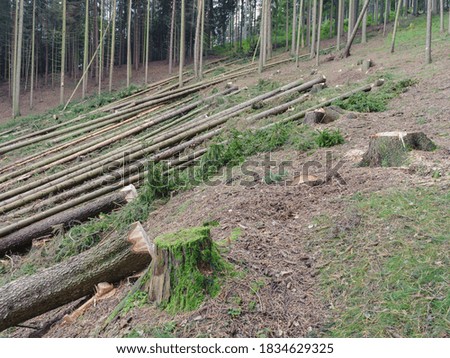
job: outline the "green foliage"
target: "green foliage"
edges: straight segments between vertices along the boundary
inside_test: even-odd
[[[137,307],[141,307],[145,305],[148,301],[148,294],[149,293],[138,290],[128,297],[122,310],[122,313],[125,314],[132,310],[133,308]]]
[[[395,81],[391,81],[385,84],[381,88],[367,92],[360,92],[353,95],[349,99],[336,101],[334,104],[346,110],[366,113],[371,112],[382,112],[387,110],[387,106],[390,100],[391,100],[407,90],[411,86],[417,82],[411,79],[404,79],[406,80]]]
[[[318,131],[319,133],[317,137],[315,139],[318,146],[319,147],[331,147],[336,145],[343,144],[345,140],[344,139],[339,129],[335,130],[329,130],[325,129],[322,131]]]
[[[327,329],[323,332],[323,336],[342,337],[447,337],[450,333],[448,322],[448,315],[450,308],[450,292],[447,287],[450,278],[448,253],[450,249],[450,223],[448,219],[448,209],[450,201],[450,192],[434,189],[413,189],[366,196],[358,195],[352,205],[352,210],[362,217],[361,224],[331,240],[319,239],[318,244],[322,241],[321,249],[324,261],[330,263],[321,270],[322,293],[327,303],[332,301],[334,308],[334,316]]]
[[[156,238],[154,242],[157,248],[167,250],[172,258],[177,264],[169,267],[170,273],[171,296],[168,301],[162,304],[165,310],[171,313],[175,313],[181,311],[189,311],[197,309],[207,296],[215,297],[220,289],[219,279],[230,269],[230,265],[221,258],[216,245],[210,238],[210,228],[205,226],[181,230],[175,233],[162,235]]]
[[[230,307],[227,312],[232,318],[236,318],[239,317],[242,313],[242,308],[238,307]]]

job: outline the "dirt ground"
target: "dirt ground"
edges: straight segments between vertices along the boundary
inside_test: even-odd
[[[258,166],[256,178],[244,178],[239,170],[218,185],[204,185],[176,195],[167,203],[151,214],[145,225],[150,237],[188,227],[201,225],[206,221],[216,220],[221,224],[212,231],[213,239],[225,244],[224,255],[242,275],[227,281],[216,298],[207,300],[197,311],[171,316],[151,306],[133,309],[125,316],[109,324],[99,336],[112,337],[132,335],[151,336],[164,333],[170,322],[170,335],[187,337],[293,337],[318,335],[329,317],[329,305],[319,294],[317,275],[324,262],[321,257],[321,248],[307,239],[315,235],[314,219],[320,215],[329,215],[337,225],[347,226],[358,225],[358,217],[348,210],[348,199],[356,193],[369,193],[420,186],[449,185],[450,155],[450,48],[437,42],[433,49],[434,63],[425,67],[422,60],[423,50],[412,46],[398,46],[394,55],[387,54],[384,38],[373,38],[369,47],[354,46],[351,58],[321,63],[318,72],[326,75],[328,86],[339,86],[360,81],[377,72],[394,71],[418,79],[418,83],[390,103],[388,111],[380,113],[345,115],[335,122],[318,128],[339,128],[345,137],[345,144],[307,154],[285,149],[272,153],[271,158],[274,162],[291,161],[290,180],[310,160],[320,164],[311,169],[310,174],[325,178],[327,156],[332,156],[332,166],[342,165],[339,170],[342,180],[335,178],[328,183],[312,187],[304,184],[291,185],[263,183],[264,169]],[[424,131],[440,148],[433,152],[413,152],[410,166],[403,168],[362,168],[355,165],[358,155],[367,149],[368,137],[376,132],[395,131]],[[72,325],[56,324],[46,333],[45,337],[90,337],[126,294],[132,283],[122,282],[113,298],[99,302]],[[301,76],[308,77],[314,68],[313,61],[302,62],[299,70],[292,64],[268,70],[263,76],[284,83]],[[369,54],[376,65],[364,74],[356,64],[358,58],[368,58]],[[236,80],[238,86],[249,86],[259,81],[256,75]],[[58,315],[64,308],[42,316],[30,323],[44,322]],[[28,336],[32,330],[21,328],[12,333],[14,337]],[[441,179],[433,179],[431,173],[437,170],[442,173]],[[264,154],[250,159],[262,162]],[[249,185],[241,184],[244,179],[248,179]],[[230,239],[238,232],[237,240]],[[0,117],[5,112],[0,107]]]

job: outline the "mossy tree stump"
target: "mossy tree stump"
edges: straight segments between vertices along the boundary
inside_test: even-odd
[[[401,166],[405,163],[409,150],[416,150],[431,151],[436,149],[436,145],[422,132],[383,132],[371,136],[368,150],[364,155],[361,164],[363,166],[380,167],[378,166],[391,167],[397,167]]]
[[[150,300],[163,306],[169,312],[187,311],[197,309],[207,296],[215,296],[219,290],[219,276],[225,271],[225,263],[221,258],[216,246],[210,237],[210,228],[206,226],[182,230],[175,233],[166,234],[158,237],[154,240],[154,249],[151,267],[151,277],[147,285]]]

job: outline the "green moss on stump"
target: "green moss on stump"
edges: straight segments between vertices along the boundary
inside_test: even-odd
[[[209,227],[196,227],[162,235],[155,239],[155,258],[152,264],[152,277],[149,283],[149,298],[162,306],[167,311],[171,313],[194,310],[198,308],[207,296],[214,297],[220,290],[219,281],[227,269],[228,265],[220,256],[215,243],[211,239]]]

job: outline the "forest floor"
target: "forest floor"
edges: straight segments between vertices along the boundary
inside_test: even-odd
[[[111,323],[99,335],[104,337],[450,337],[449,254],[450,248],[450,75],[450,36],[436,35],[433,42],[433,64],[424,65],[424,38],[417,39],[419,21],[403,24],[398,35],[395,53],[389,54],[390,38],[383,38],[380,30],[370,33],[368,45],[354,44],[351,58],[328,60],[329,55],[322,56],[319,68],[311,61],[278,66],[263,73],[263,79],[284,83],[316,73],[326,75],[328,87],[346,86],[366,81],[369,76],[390,79],[412,79],[416,83],[388,104],[387,110],[375,113],[349,112],[333,123],[317,125],[317,129],[340,129],[346,143],[334,147],[302,151],[288,145],[270,154],[270,173],[279,174],[276,180],[267,181],[267,154],[257,155],[247,160],[255,174],[250,178],[241,167],[217,176],[218,181],[181,192],[161,204],[150,215],[144,226],[151,237],[215,220],[220,224],[212,230],[212,237],[220,246],[223,256],[235,266],[236,275],[226,278],[218,296],[206,300],[197,311],[171,315],[138,299],[129,302],[128,312]],[[407,164],[399,168],[367,168],[356,165],[360,156],[367,148],[370,135],[389,131],[422,131],[438,145],[434,152],[412,152]],[[44,337],[88,337],[93,335],[115,307],[126,295],[132,284],[124,280],[113,297],[99,302],[72,324],[56,323]],[[340,176],[322,185],[288,184],[290,180],[309,168],[307,173],[323,179],[331,167],[337,167]],[[256,73],[234,81],[240,87],[256,85],[261,78]],[[26,337],[33,331],[24,327],[8,331],[9,337]],[[366,73],[362,72],[357,60],[369,58],[376,64]],[[61,312],[63,307],[32,320],[32,324],[47,321]],[[235,124],[239,127],[248,127],[244,117]]]

